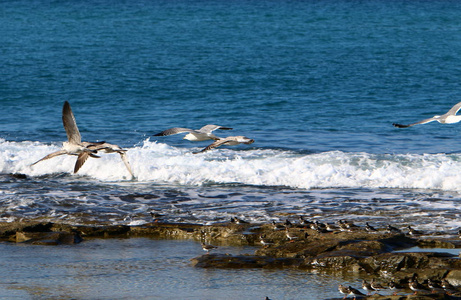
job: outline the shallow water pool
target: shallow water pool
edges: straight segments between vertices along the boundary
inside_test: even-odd
[[[67,246],[41,246],[21,244],[0,243],[0,271],[3,275],[0,281],[0,299],[181,299],[264,299],[267,295],[272,299],[323,299],[341,296],[337,291],[337,284],[346,282],[338,278],[296,270],[234,269],[206,269],[191,267],[190,258],[204,254],[199,242],[179,240],[158,240],[143,238],[130,239],[101,239],[89,240],[77,245]],[[254,247],[228,247],[220,246],[215,253],[229,253],[233,254],[254,253]],[[358,279],[354,282],[345,283],[357,285]]]

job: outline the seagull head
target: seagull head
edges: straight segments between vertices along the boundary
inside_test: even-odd
[[[242,143],[246,144],[250,144],[254,143],[254,141],[256,140],[252,139],[246,137],[242,137]]]

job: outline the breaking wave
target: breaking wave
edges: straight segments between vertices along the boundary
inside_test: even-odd
[[[184,148],[175,147],[147,139],[140,144],[129,148],[127,154],[137,181],[159,184],[186,185],[198,186],[206,184],[235,184],[265,186],[282,186],[305,189],[318,188],[398,188],[435,189],[459,191],[461,187],[461,154],[388,154],[352,153],[336,151],[309,154],[276,149],[261,149],[244,146],[229,148],[223,147],[206,153],[192,154],[200,147]],[[0,139],[0,174],[19,173],[31,176],[40,176],[57,173],[72,173],[76,158],[67,155],[54,158],[41,162],[31,168],[31,164],[46,155],[59,149],[61,145],[52,145],[29,141],[21,142],[11,142]],[[118,154],[102,154],[100,159],[89,159],[76,176],[87,176],[103,182],[109,182],[129,180],[130,176]]]

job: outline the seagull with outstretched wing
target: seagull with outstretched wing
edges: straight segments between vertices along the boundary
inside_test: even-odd
[[[187,133],[184,138],[185,139],[192,141],[194,141],[217,140],[221,138],[215,136],[212,132],[216,130],[231,130],[234,128],[225,127],[217,125],[208,124],[197,130],[186,128],[177,127],[171,128],[156,134],[153,136],[167,136],[182,133]]]
[[[104,142],[97,142],[93,143],[83,142],[83,146],[84,144],[88,149],[93,150],[100,151],[106,153],[118,153],[126,167],[132,178],[136,178],[135,177],[132,171],[126,155],[127,150],[126,149],[122,149],[121,147],[117,145]]]
[[[461,121],[461,115],[456,115],[457,113],[461,108],[461,101],[454,106],[446,113],[442,115],[435,115],[435,116],[431,118],[425,119],[421,121],[405,125],[406,124],[402,124],[394,123],[392,125],[398,128],[405,128],[410,127],[416,125],[429,123],[435,121],[436,121],[442,124],[450,124],[457,123]]]
[[[230,136],[225,138],[219,139],[214,142],[200,151],[193,154],[195,154],[203,152],[225,145],[231,146],[241,144],[241,143],[246,144],[250,144],[254,143],[254,139],[251,139],[244,136]]]
[[[90,156],[93,157],[98,158],[100,157],[94,154],[98,151],[89,148],[81,142],[81,136],[76,123],[75,118],[72,111],[69,103],[66,100],[63,107],[62,116],[63,125],[67,135],[68,141],[63,142],[63,146],[61,150],[51,153],[41,159],[37,161],[30,166],[32,166],[36,164],[41,161],[65,154],[70,155],[74,155],[78,156],[77,161],[74,168],[74,173],[77,173],[81,167]]]
[[[77,155],[78,157],[74,169],[74,173],[77,173],[89,157],[100,158],[100,156],[94,155],[100,151],[106,153],[119,153],[132,178],[134,178],[134,176],[125,153],[127,150],[123,149],[117,145],[107,143],[103,141],[99,142],[82,142],[80,133],[73,113],[69,103],[65,101],[63,108],[62,116],[63,124],[69,141],[64,142],[61,150],[51,153],[31,165],[34,165],[41,161],[49,159],[57,156],[66,154],[71,155]]]

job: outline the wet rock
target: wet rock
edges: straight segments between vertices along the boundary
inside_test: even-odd
[[[239,255],[235,256],[226,254],[206,254],[195,258],[191,260],[193,266],[197,267],[206,268],[273,268],[296,267],[300,265],[301,261],[300,259],[280,258],[276,259],[268,257],[248,255]]]
[[[368,265],[368,270],[372,270],[375,272],[382,270],[390,273],[394,273],[403,269],[416,268],[426,266],[428,259],[426,255],[418,253],[414,255],[410,253],[386,253],[380,255],[372,256],[363,260],[363,263]]]
[[[119,238],[128,237],[130,230],[130,226],[118,225],[112,226],[84,226],[70,227],[73,229],[81,232],[82,236],[86,237],[101,238]]]
[[[362,278],[378,277],[387,282],[391,279],[405,284],[415,273],[421,281],[429,279],[440,280],[445,278],[455,285],[461,285],[461,259],[445,253],[423,252],[410,253],[392,252],[398,249],[406,249],[416,245],[457,247],[458,239],[452,241],[446,238],[440,239],[435,236],[422,240],[414,237],[408,237],[402,234],[392,234],[382,231],[371,233],[358,229],[351,232],[318,232],[312,229],[293,226],[288,230],[298,238],[291,241],[287,239],[285,230],[276,230],[271,224],[247,224],[225,223],[207,226],[196,224],[168,223],[154,222],[140,226],[126,226],[122,225],[106,226],[87,225],[76,226],[28,220],[24,222],[0,223],[0,239],[8,241],[50,245],[57,244],[75,243],[76,233],[86,238],[112,238],[147,237],[165,239],[188,239],[231,246],[252,245],[261,247],[252,255],[241,255],[237,256],[218,254],[203,255],[192,260],[193,266],[208,268],[299,268],[328,274],[345,273],[353,273]],[[263,247],[260,242],[260,235],[274,242],[269,246]]]
[[[168,223],[152,223],[141,226],[131,227],[130,228],[129,236],[146,236],[158,238],[173,239],[191,239],[199,241],[206,240],[212,241],[218,243],[238,246],[245,245],[250,245],[254,243],[256,238],[254,234],[244,234],[243,232],[247,231],[248,226],[236,225],[238,224],[224,225],[207,226],[196,224]]]
[[[10,173],[9,176],[16,179],[26,179],[28,178],[27,175],[20,173]]]
[[[52,245],[71,244],[80,243],[82,240],[81,236],[76,232],[16,232],[16,243],[28,243],[36,245]]]
[[[449,300],[447,299],[454,300],[460,300],[461,298],[455,296],[451,296],[443,294],[425,294],[417,295],[411,294],[408,294],[404,295],[373,295],[365,297],[360,298],[358,297],[355,299],[377,300]],[[324,299],[327,300],[343,300],[343,298],[334,298]],[[350,299],[354,299],[352,298],[347,298]]]
[[[359,271],[361,268],[359,264],[359,260],[353,256],[354,253],[339,251],[332,253],[327,255],[327,254],[320,255],[313,259],[306,262],[309,266],[315,269],[331,270],[332,272],[336,272],[345,270]]]
[[[457,239],[458,240],[448,239],[442,239],[428,238],[426,239],[422,239],[418,240],[418,246],[422,248],[441,248],[448,249],[461,248],[461,240]]]
[[[449,281],[448,282],[454,286],[461,286],[461,270],[459,269],[455,269],[457,270],[450,270],[447,275],[445,279]]]

